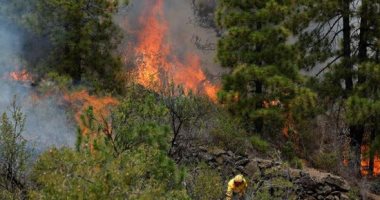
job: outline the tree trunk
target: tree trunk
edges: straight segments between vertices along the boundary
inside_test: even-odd
[[[366,1],[363,1],[362,10],[360,14],[360,19],[361,17],[360,24],[360,31],[358,51],[358,59],[359,65],[367,60],[367,56],[368,36],[367,38],[368,32],[368,12],[367,14],[368,9],[368,5],[367,5]],[[360,140],[360,146],[362,145],[364,126],[362,125],[358,125],[357,127],[352,130],[354,131],[350,134],[355,136],[358,138],[355,139],[359,142]],[[360,72],[358,78],[358,84],[361,84],[365,82],[365,78],[364,76],[360,76]],[[373,158],[374,157],[370,158],[370,166],[372,162],[372,168],[373,168]],[[360,148],[358,150],[358,154],[361,155]],[[372,170],[370,168],[370,172],[368,173],[372,173],[373,169]],[[360,163],[360,158],[359,161]]]
[[[350,136],[351,140],[350,145],[354,154],[354,158],[351,161],[351,167],[357,172],[358,176],[361,176],[360,172],[361,166],[361,148],[363,140],[363,138],[364,128],[361,126],[355,125],[357,126],[350,126]]]
[[[358,48],[358,58],[359,64],[367,60],[368,56],[367,53],[368,41],[368,6],[366,2],[367,1],[363,1],[362,10],[360,14],[361,15],[360,28],[360,32]],[[359,76],[358,79],[358,83],[364,83],[365,81],[365,77],[361,76]]]
[[[263,129],[264,120],[262,118],[258,118],[255,123],[255,130],[257,133],[261,133]],[[263,90],[263,86],[261,82],[261,81],[256,80],[255,83],[255,93],[259,95],[262,94]],[[264,102],[258,101],[256,104],[256,109],[261,109],[262,107],[262,103]],[[258,52],[262,51],[262,49],[261,45],[258,45],[257,43],[255,51]],[[263,27],[262,26],[261,22],[258,22],[256,26],[257,30],[259,30]],[[263,65],[262,61],[258,61],[258,63],[261,67],[262,63]]]
[[[345,77],[346,93],[347,97],[352,90],[353,88],[353,81],[352,76],[353,66],[351,56],[351,46],[350,48],[351,43],[351,39],[350,16],[350,0],[344,0],[343,3],[343,14],[342,12],[343,18],[343,64],[347,73],[345,73]]]
[[[372,150],[372,149],[371,145],[369,145],[369,172],[369,176],[373,176],[374,174],[374,160],[376,152]],[[371,133],[370,137],[370,141],[369,144],[373,141],[375,140],[375,130],[372,130]]]

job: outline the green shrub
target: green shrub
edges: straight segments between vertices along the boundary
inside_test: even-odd
[[[256,135],[255,135],[251,137],[251,143],[254,149],[255,149],[263,153],[267,153],[270,147],[269,143],[261,138],[260,136]]]
[[[213,125],[209,132],[213,140],[213,144],[223,149],[230,150],[236,153],[244,154],[249,145],[247,133],[242,128],[240,124],[239,120],[233,118],[227,113],[223,111],[215,113],[213,120]]]
[[[290,166],[294,168],[301,169],[303,168],[303,165],[302,160],[297,157],[294,158],[289,162]]]
[[[198,166],[196,170],[188,176],[187,181],[187,188],[189,195],[192,199],[199,200],[208,200],[221,199],[223,198],[224,188],[223,181],[221,177],[217,171],[210,168],[205,164],[203,163]]]
[[[281,154],[284,159],[289,161],[293,160],[296,156],[295,147],[294,149],[294,144],[292,142],[288,141],[282,148],[281,150]]]
[[[313,163],[315,167],[326,170],[334,170],[338,164],[339,160],[338,154],[334,152],[331,152],[327,153],[321,153],[315,156],[316,157],[312,160],[314,161]]]
[[[361,199],[360,190],[358,187],[352,187],[350,191],[348,192],[348,196],[350,200],[354,200]]]

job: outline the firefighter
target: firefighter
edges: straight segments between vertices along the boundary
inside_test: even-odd
[[[236,176],[228,182],[228,186],[226,196],[227,196],[226,200],[232,200],[235,195],[240,199],[243,199],[248,185],[246,180],[244,179],[243,175],[240,174]]]

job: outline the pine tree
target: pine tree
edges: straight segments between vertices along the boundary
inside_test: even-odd
[[[379,11],[376,9],[379,5],[379,1],[375,0],[351,1],[353,0],[335,0],[333,1],[302,1],[295,14],[297,20],[293,21],[293,30],[298,33],[299,41],[298,43],[303,50],[302,67],[309,69],[319,67],[316,77],[326,71],[322,79],[319,92],[322,98],[330,99],[334,106],[327,109],[334,110],[334,107],[346,106],[347,110],[345,114],[349,128],[352,149],[355,155],[352,161],[353,166],[360,166],[361,147],[363,142],[363,135],[367,126],[367,121],[359,120],[353,110],[357,111],[362,104],[365,111],[366,104],[374,100],[373,98],[377,92],[374,90],[369,89],[373,83],[373,78],[369,83],[367,79],[373,75],[368,73],[377,71],[370,68],[376,68],[378,60],[378,35]],[[365,64],[369,62],[373,64]],[[373,157],[371,161],[373,164]]]
[[[96,88],[105,88],[109,90],[120,90],[122,85],[117,80],[121,70],[121,61],[114,54],[121,37],[120,31],[113,21],[113,14],[117,11],[118,5],[118,1],[100,0],[68,0],[37,0],[35,14],[29,19],[31,28],[39,34],[48,38],[51,47],[50,52],[50,56],[44,64],[46,68],[60,72],[62,74],[71,76],[75,82],[86,81]]]
[[[264,134],[278,135],[282,130],[286,134],[297,132],[296,121],[313,116],[313,108],[315,104],[316,96],[312,91],[302,86],[306,79],[299,74],[298,62],[300,58],[296,46],[289,42],[292,35],[287,22],[294,6],[293,1],[264,0],[266,1],[220,0],[217,14],[217,21],[224,33],[218,44],[217,56],[222,66],[231,68],[232,72],[223,78],[223,89],[219,96],[222,103],[227,104],[231,112],[242,119],[248,131]]]

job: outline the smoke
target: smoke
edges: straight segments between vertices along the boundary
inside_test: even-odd
[[[34,146],[34,148],[38,153],[52,146],[60,147],[65,146],[74,146],[75,142],[75,128],[73,123],[69,121],[69,116],[64,107],[57,104],[58,97],[49,97],[41,99],[37,101],[33,99],[35,92],[30,83],[24,83],[11,80],[10,81],[9,74],[12,71],[24,69],[25,65],[20,56],[22,52],[23,42],[23,32],[12,24],[5,20],[0,16],[0,29],[0,112],[7,112],[10,104],[16,95],[18,105],[22,106],[22,110],[26,117],[26,121],[24,134],[24,138],[28,140],[29,144]]]
[[[176,54],[175,56],[184,62],[189,52],[198,55],[201,59],[201,64],[202,68],[206,73],[209,80],[213,81],[218,80],[221,74],[227,72],[216,61],[216,46],[218,38],[217,33],[213,26],[211,24],[209,27],[199,23],[199,17],[194,10],[194,0],[164,0],[164,20],[168,22],[169,29],[166,37],[167,43],[171,46],[172,50]],[[141,27],[140,23],[145,11],[148,6],[151,6],[155,3],[151,0],[132,0],[127,8],[121,9],[117,19],[118,22],[126,34],[126,38],[123,45],[127,48],[133,46],[135,41],[137,40],[137,34]],[[196,2],[200,2],[215,6],[215,0],[195,0]],[[212,19],[214,16],[210,16],[208,20]]]

